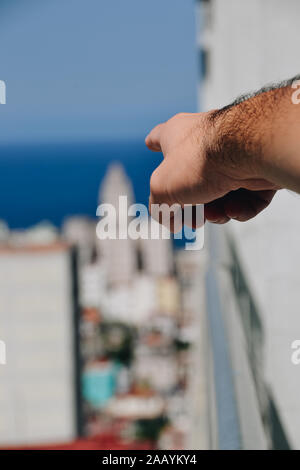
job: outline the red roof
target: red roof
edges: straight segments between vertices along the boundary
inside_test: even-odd
[[[153,449],[153,444],[148,441],[129,441],[131,442],[122,441],[117,437],[111,433],[101,434],[101,435],[84,438],[65,443],[35,445],[15,447],[6,447],[5,450],[44,450],[149,450]]]

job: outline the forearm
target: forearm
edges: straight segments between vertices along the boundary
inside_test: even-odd
[[[212,125],[212,144],[210,150],[212,154],[217,154],[228,167],[233,177],[241,174],[241,168],[246,178],[264,178],[281,187],[286,187],[300,192],[300,104],[295,104],[292,99],[295,90],[290,83],[286,86],[265,91],[247,99],[211,113],[210,118]]]

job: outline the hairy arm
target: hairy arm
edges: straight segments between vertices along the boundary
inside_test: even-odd
[[[211,113],[209,119],[213,129],[212,148],[219,152],[226,163],[230,165],[233,173],[240,174],[241,168],[245,177],[248,173],[251,178],[256,174],[263,177],[281,187],[285,187],[300,192],[300,106],[293,98],[295,90],[292,86],[297,77],[293,79],[271,87],[267,87],[252,95],[246,95],[238,99],[233,104]]]
[[[276,190],[284,187],[300,192],[300,105],[295,104],[292,99],[296,90],[291,86],[295,79],[261,90],[255,94],[242,97],[222,109],[206,113],[184,114],[176,115],[168,121],[155,127],[146,138],[146,144],[152,151],[162,151],[164,159],[152,176],[150,186],[150,203],[168,203],[193,204],[204,203],[206,218],[212,222],[223,223],[233,218],[244,221],[253,217],[270,203]]]

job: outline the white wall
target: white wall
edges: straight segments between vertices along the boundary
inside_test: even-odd
[[[262,314],[266,332],[266,378],[272,389],[292,445],[296,448],[300,448],[300,367],[291,364],[291,342],[300,337],[300,199],[284,191],[280,191],[269,208],[255,219],[246,223],[230,222],[230,228],[235,238],[255,295],[262,310]],[[211,28],[205,28],[198,41],[210,49],[210,61],[209,74],[205,81],[201,98],[202,109],[218,108],[228,103],[240,94],[257,89],[267,83],[291,77],[300,72],[299,38],[300,0],[212,0],[212,17]]]

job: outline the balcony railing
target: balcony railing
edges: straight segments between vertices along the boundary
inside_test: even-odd
[[[264,382],[263,365],[263,350],[264,338],[263,325],[252,294],[249,289],[244,271],[229,233],[222,227],[210,226],[208,241],[209,245],[209,256],[206,279],[207,317],[209,344],[208,358],[209,396],[210,448],[215,449],[248,449],[289,448],[287,439],[270,392]]]

